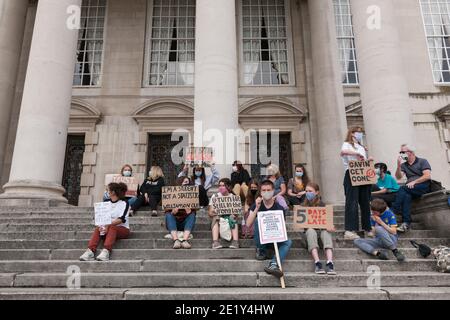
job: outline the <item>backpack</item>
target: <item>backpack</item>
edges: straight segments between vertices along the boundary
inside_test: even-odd
[[[410,241],[410,242],[414,247],[418,249],[419,253],[423,258],[427,258],[431,253],[431,251],[432,251],[430,247],[424,244],[420,244],[413,240]]]
[[[250,211],[248,211],[244,216],[242,220],[241,231],[241,237],[244,239],[252,239],[254,236],[254,224],[251,225],[253,226],[248,227],[246,224]]]
[[[439,191],[445,189],[442,185],[442,183],[438,181],[434,180],[431,180],[430,183],[430,193]]]
[[[437,261],[437,269],[439,272],[446,273],[450,273],[450,247],[440,246],[433,250],[433,254],[435,258]]]

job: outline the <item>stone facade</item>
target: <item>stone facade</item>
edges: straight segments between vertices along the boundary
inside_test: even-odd
[[[433,168],[433,175],[446,186],[450,187],[450,110],[450,92],[447,86],[434,85],[419,1],[399,0],[394,7],[389,0],[351,1],[355,24],[356,47],[362,75],[359,86],[342,85],[339,80],[339,67],[332,0],[286,0],[288,11],[288,34],[294,83],[288,86],[244,86],[239,79],[242,71],[239,10],[240,0],[230,5],[227,0],[197,1],[197,13],[206,12],[212,8],[228,14],[212,25],[206,17],[197,17],[197,37],[204,39],[216,31],[216,37],[227,32],[226,37],[212,47],[203,41],[196,49],[198,58],[222,52],[226,60],[222,66],[217,60],[215,65],[206,58],[196,61],[196,82],[204,87],[151,87],[143,84],[146,54],[147,7],[152,4],[146,0],[107,0],[107,7],[101,87],[73,87],[69,99],[71,103],[70,115],[53,113],[56,107],[62,114],[64,102],[47,103],[47,109],[34,96],[28,80],[42,81],[41,75],[33,73],[31,52],[37,52],[49,39],[40,39],[38,34],[47,28],[38,18],[53,2],[49,0],[35,1],[23,1],[22,6],[28,6],[26,16],[21,23],[3,22],[15,33],[7,37],[0,34],[0,49],[8,47],[16,58],[6,63],[1,54],[0,65],[8,63],[14,65],[0,76],[15,80],[15,90],[3,91],[4,82],[0,81],[1,116],[10,119],[0,131],[0,144],[4,139],[4,153],[0,153],[1,185],[6,184],[4,198],[16,193],[39,198],[45,194],[54,200],[59,191],[56,187],[63,169],[61,159],[65,147],[63,138],[49,137],[25,120],[33,116],[24,114],[36,104],[52,115],[43,119],[67,128],[67,133],[62,127],[60,134],[85,134],[85,149],[79,206],[89,206],[100,200],[104,190],[104,174],[116,172],[125,163],[131,164],[142,180],[147,169],[148,133],[170,133],[177,128],[185,128],[195,135],[194,120],[208,120],[208,115],[217,112],[225,122],[211,119],[210,127],[238,127],[244,130],[277,128],[291,134],[292,163],[305,163],[312,178],[321,182],[326,200],[337,203],[343,199],[342,182],[343,174],[338,152],[348,126],[358,124],[367,127],[369,148],[381,154],[380,160],[389,164],[392,170],[400,142],[413,142],[418,148],[417,155],[428,158]],[[389,27],[375,33],[364,30],[365,12],[364,5],[377,4],[387,12]],[[26,155],[35,161],[23,160],[31,146],[24,145],[35,132],[37,137],[56,144],[52,153],[42,156]],[[387,101],[377,101],[377,80],[393,90],[402,103],[396,105],[396,109],[383,108],[392,96],[386,96]],[[68,79],[47,77],[45,87],[63,95],[69,89],[61,87]],[[63,60],[73,69],[72,60],[55,46],[50,59]],[[366,52],[368,43],[360,39],[371,39],[378,53],[375,60]],[[25,185],[31,181],[50,183],[46,192]],[[227,91],[221,98],[222,106],[212,101],[226,83]],[[17,41],[22,38],[20,60],[18,46],[12,48],[11,37]],[[35,170],[53,170],[58,173],[48,177]],[[227,105],[234,110],[225,120],[223,111]],[[382,78],[374,79],[387,66],[390,72]],[[389,115],[391,111],[403,117],[392,121]],[[56,18],[64,19],[62,12],[52,12]],[[215,67],[224,71],[213,75],[210,70]],[[81,1],[64,0],[65,5],[76,4]],[[6,6],[4,10],[18,13],[17,9]],[[397,36],[385,38],[393,29]],[[225,82],[211,81],[226,76]],[[35,148],[44,148],[37,139]],[[53,34],[58,27],[48,25]],[[54,73],[62,72],[55,63]],[[236,68],[225,69],[231,62]],[[401,130],[394,126],[396,122],[401,123]],[[225,23],[236,24],[236,30]],[[248,141],[242,150],[249,150]],[[0,0],[1,5],[11,0]],[[74,45],[72,38],[67,45]],[[41,123],[43,129],[49,123]]]

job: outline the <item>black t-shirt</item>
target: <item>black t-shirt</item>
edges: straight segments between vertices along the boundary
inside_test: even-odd
[[[284,211],[283,207],[278,203],[275,201],[273,206],[270,208],[266,208],[264,202],[262,202],[260,207],[258,211],[258,212],[267,211],[273,211],[277,210]],[[256,209],[256,203],[255,203],[251,206],[250,210],[253,211]]]

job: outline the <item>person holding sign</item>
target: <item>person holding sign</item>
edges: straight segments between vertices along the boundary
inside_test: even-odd
[[[197,165],[193,168],[192,180],[194,181],[196,186],[203,186],[207,192],[211,187],[211,186],[215,185],[220,178],[220,174],[212,161],[211,166],[211,175],[207,175],[204,167]],[[185,165],[182,171],[179,173],[178,178],[180,178],[188,176],[189,165]]]
[[[295,176],[289,180],[288,185],[288,196],[289,202],[292,206],[299,205],[305,200],[306,187],[309,182],[308,175],[305,168],[303,164],[297,164],[295,167]]]
[[[173,249],[191,249],[191,245],[188,240],[191,233],[194,227],[196,220],[196,210],[189,208],[183,209],[175,208],[170,210],[166,211],[165,215],[166,219],[166,226],[172,237],[173,241]],[[191,181],[189,177],[181,178],[180,186],[186,186],[191,185]],[[183,240],[178,239],[178,231],[184,231]]]
[[[310,228],[306,230],[306,235],[308,250],[311,254],[315,264],[315,274],[323,274],[336,275],[333,260],[333,240],[330,233],[335,231],[334,227],[327,229],[314,229]],[[305,200],[302,204],[303,207],[323,207],[327,206],[321,200],[319,185],[311,182],[306,187],[306,193]],[[319,258],[318,250],[319,248],[318,237],[318,233],[320,233],[320,237],[327,260],[326,267],[326,271],[324,270]]]
[[[211,223],[213,244],[212,245],[212,249],[219,249],[223,248],[219,240],[219,232],[220,230],[219,225],[221,218],[227,221],[231,230],[232,237],[232,241],[229,248],[234,249],[239,248],[239,238],[237,216],[235,215],[226,215],[218,216],[217,211],[213,209],[214,197],[227,197],[233,195],[232,190],[231,180],[227,178],[224,178],[219,181],[219,192],[211,197],[208,214],[212,220]]]
[[[353,186],[351,181],[349,169],[349,163],[352,161],[363,161],[365,160],[372,161],[372,158],[368,158],[366,148],[362,145],[363,135],[363,129],[360,127],[353,127],[348,131],[347,136],[340,153],[343,163],[345,171],[344,183],[345,199],[345,227],[344,240],[353,240],[359,238],[359,234],[355,233],[359,230],[358,217],[358,204],[361,211],[361,223],[362,227],[366,232],[370,232],[370,207],[371,185],[367,185]]]
[[[82,261],[94,261],[96,250],[101,238],[104,238],[104,248],[95,260],[102,261],[109,261],[111,251],[117,239],[126,239],[130,236],[129,217],[129,211],[130,207],[127,201],[124,200],[127,187],[124,183],[110,183],[108,186],[108,191],[111,205],[109,209],[110,213],[111,223],[108,225],[96,227],[89,243],[86,251],[79,259]]]
[[[397,233],[397,224],[395,215],[387,207],[387,205],[383,199],[374,199],[371,203],[371,208],[372,212],[371,221],[372,230],[375,235],[375,239],[355,239],[353,244],[361,250],[382,260],[388,260],[389,258],[387,253],[382,249],[390,249],[399,262],[401,262],[405,260],[404,254],[397,249],[398,236]]]
[[[144,182],[140,188],[139,192],[140,194],[135,202],[132,207],[133,212],[137,213],[136,212],[140,207],[144,205],[148,205],[152,211],[151,216],[157,216],[157,207],[161,200],[162,196],[162,187],[165,186],[164,175],[161,168],[158,166],[152,166],[149,172],[149,176]]]
[[[261,183],[260,190],[261,197],[258,197],[250,209],[250,213],[247,219],[246,223],[248,227],[254,226],[254,239],[256,247],[256,260],[265,260],[267,256],[265,251],[268,249],[268,245],[261,245],[257,216],[259,212],[270,211],[284,211],[284,208],[280,204],[275,201],[274,192],[275,187],[273,182],[269,180],[266,180]],[[264,268],[265,272],[279,278],[283,277],[283,273],[277,262],[276,256],[274,255],[268,265]],[[280,259],[280,264],[285,260],[292,245],[292,241],[289,239],[286,241],[278,243]]]

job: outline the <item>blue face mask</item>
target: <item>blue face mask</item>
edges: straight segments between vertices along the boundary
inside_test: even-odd
[[[360,143],[362,142],[363,137],[363,133],[361,132],[356,132],[355,135],[356,140]]]
[[[307,192],[306,195],[306,197],[308,201],[312,201],[316,198],[316,194],[313,192]]]
[[[202,172],[200,171],[195,171],[195,176],[197,177],[201,177],[202,176]]]
[[[296,171],[295,176],[300,178],[303,177],[304,173],[303,175],[303,172],[297,172]]]

